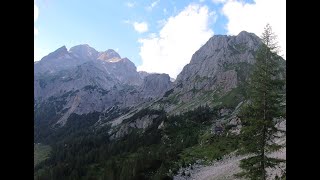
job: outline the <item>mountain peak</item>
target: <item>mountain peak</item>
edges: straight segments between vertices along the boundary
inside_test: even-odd
[[[96,50],[87,44],[81,44],[79,45],[78,45],[71,47],[69,51],[72,52],[76,51],[80,49],[89,49]]]
[[[80,44],[82,45],[77,45],[71,48],[70,48],[69,52],[79,57],[86,59],[90,59],[92,60],[97,58],[98,53],[95,49],[91,47],[87,44]]]
[[[207,90],[215,90],[215,88],[219,86],[223,88],[225,92],[229,91],[236,86],[238,82],[236,69],[230,67],[238,67],[237,63],[247,64],[253,64],[255,61],[254,54],[258,48],[261,42],[260,38],[254,34],[245,31],[241,31],[238,35],[234,36],[220,35],[215,35],[208,40],[201,48],[194,53],[191,60],[189,64],[185,66],[181,72],[177,77],[177,82],[184,82],[185,85],[189,81],[194,82],[198,79],[203,77],[215,79],[216,83],[210,85],[198,83],[195,88],[197,89],[208,88]],[[195,87],[191,83],[188,88],[183,88],[189,90]],[[228,78],[228,81],[224,80]]]
[[[66,46],[63,46],[59,48],[53,52],[48,54],[48,55],[42,58],[42,60],[46,59],[57,58],[63,57],[64,55],[68,54],[68,50],[67,50]]]
[[[54,51],[53,53],[68,53],[68,51],[65,45],[61,47]]]
[[[71,50],[73,48],[80,48],[78,47],[86,48],[92,48],[90,45],[86,44],[78,44],[80,45],[76,45],[69,49]]]
[[[242,30],[244,31],[241,31],[238,35],[238,36],[241,35],[249,35],[254,33],[249,33],[249,32]]]
[[[120,60],[121,58],[121,57],[117,52],[112,49],[109,49],[103,52],[100,52],[97,59],[98,59],[110,62],[116,62]]]
[[[119,56],[120,58],[120,56],[116,51],[112,49],[109,49],[105,51],[106,53],[116,55],[114,56]]]
[[[250,33],[246,31],[241,31],[235,38],[233,43],[236,44],[244,44],[248,47],[247,48],[256,50],[259,46],[259,45],[261,42],[260,38],[256,35],[254,33]]]
[[[253,33],[251,33],[246,31],[242,31],[236,36],[239,37],[249,37],[255,39],[260,39],[258,36]]]

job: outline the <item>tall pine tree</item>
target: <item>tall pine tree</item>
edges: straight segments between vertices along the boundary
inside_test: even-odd
[[[279,131],[275,126],[276,123],[275,118],[282,116],[283,111],[281,106],[281,102],[283,93],[284,81],[280,75],[280,65],[283,60],[280,56],[277,55],[278,51],[277,43],[275,41],[275,36],[272,31],[271,26],[267,23],[261,38],[263,42],[256,54],[256,61],[255,68],[250,79],[249,86],[249,100],[242,110],[240,114],[241,121],[243,122],[243,128],[241,129],[242,145],[242,151],[250,154],[249,158],[241,160],[240,166],[243,171],[237,175],[251,179],[265,180],[267,176],[266,173],[266,168],[271,168],[283,161],[275,158],[268,157],[267,154],[280,149],[281,145],[276,144],[274,141]]]

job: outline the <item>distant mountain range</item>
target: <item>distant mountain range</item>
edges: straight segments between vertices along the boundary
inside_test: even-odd
[[[76,45],[69,50],[64,46],[44,57],[39,62],[34,64],[34,90],[36,122],[49,121],[50,126],[63,125],[67,122],[69,116],[74,113],[79,115],[94,112],[104,112],[111,108],[123,109],[127,108],[133,110],[137,108],[150,106],[157,109],[162,108],[170,114],[181,113],[195,108],[201,105],[218,106],[230,106],[234,108],[244,100],[241,92],[255,61],[254,56],[261,42],[255,34],[242,31],[236,36],[216,35],[211,38],[197,51],[193,55],[190,63],[185,66],[174,82],[167,74],[150,74],[146,72],[137,72],[136,66],[127,58],[123,58],[111,48],[101,53],[88,45]],[[38,113],[47,114],[46,110],[53,111],[54,116],[46,117]],[[285,75],[285,61],[283,61],[283,75]],[[118,119],[109,119],[110,122]],[[232,102],[227,101],[232,97]]]
[[[38,106],[40,111],[48,106],[53,106],[57,101],[62,102],[55,113],[60,118],[50,119],[53,124],[64,124],[71,113],[84,114],[95,111],[102,112],[111,107],[116,106],[122,108],[135,106],[139,104],[161,96],[173,86],[168,74],[151,74],[144,72],[137,72],[135,65],[128,58],[121,58],[119,54],[110,49],[104,52],[99,52],[87,45],[78,45],[67,50],[65,46],[60,48],[46,56],[40,61],[34,65],[35,79],[34,84],[36,113]],[[48,121],[49,119],[39,117],[38,121]]]

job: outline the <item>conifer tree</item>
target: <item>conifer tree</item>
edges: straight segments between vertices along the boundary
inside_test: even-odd
[[[281,116],[283,111],[281,105],[282,94],[284,85],[284,81],[279,77],[280,63],[283,59],[277,55],[278,49],[275,39],[276,38],[269,24],[267,24],[261,37],[262,43],[257,52],[256,59],[255,68],[251,76],[249,83],[249,100],[240,113],[240,117],[243,124],[240,135],[241,135],[242,152],[250,154],[248,158],[242,160],[240,166],[243,171],[236,175],[238,176],[253,179],[266,180],[266,168],[273,167],[283,161],[279,159],[268,157],[267,154],[280,149],[281,145],[276,144],[274,140],[277,136],[277,134],[280,130],[275,127],[275,119]]]

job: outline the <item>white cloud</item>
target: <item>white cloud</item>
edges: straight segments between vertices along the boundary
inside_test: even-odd
[[[274,32],[277,36],[277,39],[281,48],[280,54],[286,59],[286,0],[254,0],[256,3],[250,4],[233,0],[229,0],[229,1],[225,3],[222,10],[223,14],[227,17],[229,21],[226,26],[228,34],[235,35],[244,30],[254,33],[259,36],[261,35],[266,24],[268,23],[271,25]]]
[[[34,21],[35,23],[38,19],[39,15],[39,9],[37,5],[35,3],[34,5]],[[38,34],[39,33],[38,28],[34,27],[34,36],[35,38]]]
[[[140,33],[143,33],[148,31],[148,24],[145,22],[137,23],[139,22],[134,22],[133,25],[135,30]]]
[[[158,27],[162,28],[167,22],[166,19],[160,19],[162,20],[158,20],[157,23]]]
[[[40,60],[43,56],[44,53],[38,48],[36,47],[36,43],[34,43],[34,61],[36,61]],[[34,21],[35,23],[38,19],[39,13],[39,9],[37,5],[35,3],[34,5]],[[38,28],[34,27],[34,36],[35,38],[38,34],[39,33]]]
[[[188,6],[176,16],[168,18],[160,32],[147,38],[139,39],[141,45],[139,54],[142,60],[142,65],[138,67],[138,70],[143,70],[149,72],[153,72],[166,73],[175,78],[185,65],[190,62],[192,55],[213,35],[213,31],[208,26],[210,17],[210,13],[207,6],[202,6],[193,4]]]
[[[136,3],[134,2],[126,2],[125,5],[130,8],[134,7]]]
[[[34,22],[36,22],[38,18],[39,14],[39,9],[37,5],[35,3],[34,5]]]
[[[146,7],[147,10],[150,11],[157,5],[159,5],[157,4],[161,1],[159,0],[155,0],[157,1],[152,2],[150,6]]]
[[[35,26],[34,28],[34,36],[37,36],[38,34],[38,30]]]
[[[149,35],[148,33],[148,38],[156,38],[157,36],[157,34],[155,33],[150,33]]]
[[[217,4],[222,3],[224,3],[228,0],[212,0],[213,3]]]

